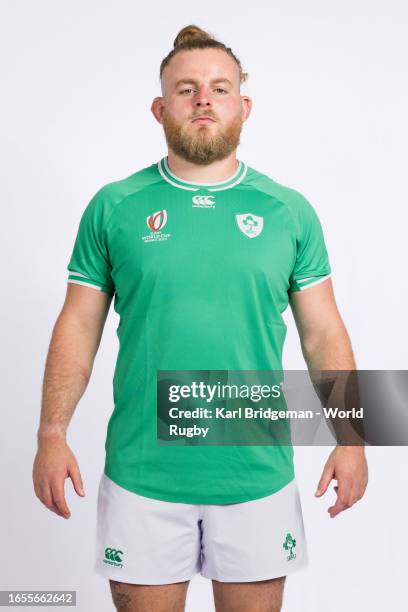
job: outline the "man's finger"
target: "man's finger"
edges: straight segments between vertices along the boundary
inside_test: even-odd
[[[314,496],[318,497],[324,494],[326,491],[334,475],[332,466],[330,464],[325,467],[322,475],[319,482],[317,489]]]
[[[54,504],[65,518],[67,518],[70,516],[70,512],[66,502],[64,490],[64,483],[56,482],[51,482],[51,491]]]
[[[345,503],[340,501],[341,500],[337,500],[334,506],[328,507],[328,511],[330,515],[332,519],[333,518],[346,509],[350,507],[350,506]]]
[[[77,494],[81,496],[85,496],[83,484],[81,476],[80,471],[76,463],[72,463],[68,468],[68,474],[72,481],[75,490]]]
[[[334,505],[328,508],[331,518],[334,518],[338,514],[353,505],[352,494],[352,489],[351,482],[347,480],[340,480],[334,488],[337,494],[337,498]]]
[[[55,504],[53,500],[52,493],[51,489],[49,485],[43,485],[40,490],[39,494],[39,498],[46,507],[50,510],[55,513],[59,516],[63,516],[63,515]]]

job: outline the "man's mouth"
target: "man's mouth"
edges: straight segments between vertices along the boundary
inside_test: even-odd
[[[205,123],[214,122],[215,120],[208,116],[200,116],[193,119],[192,122]]]

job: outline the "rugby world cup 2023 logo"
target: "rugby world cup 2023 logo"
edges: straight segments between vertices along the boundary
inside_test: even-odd
[[[165,209],[155,212],[155,213],[147,217],[147,224],[149,228],[153,231],[159,231],[166,224],[167,220],[167,213]]]
[[[146,219],[147,226],[150,230],[150,233],[141,237],[145,243],[150,242],[154,242],[167,240],[171,235],[170,233],[163,233],[162,230],[167,222],[167,213],[165,209],[157,211],[150,215]]]

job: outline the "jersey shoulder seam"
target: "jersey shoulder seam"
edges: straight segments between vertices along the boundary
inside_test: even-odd
[[[105,223],[105,229],[107,229],[115,213],[127,198],[132,197],[136,193],[141,192],[145,189],[150,187],[161,180],[160,175],[154,176],[154,168],[157,164],[152,164],[152,165],[142,169],[122,179],[121,179],[107,183],[98,190],[97,195],[102,195],[107,194],[112,203],[112,209]],[[149,170],[152,175],[150,181],[144,182],[140,185],[135,187],[130,191],[126,193],[116,201],[114,196],[115,192],[115,188],[119,188],[132,180],[135,180],[137,176],[146,173],[148,176]]]
[[[249,178],[247,182],[248,186],[275,199],[278,202],[284,206],[288,211],[296,230],[299,231],[300,227],[292,206],[290,205],[292,204],[287,198],[283,198],[281,195],[276,193],[276,190],[286,192],[287,197],[293,196],[300,201],[308,203],[308,201],[302,193],[296,189],[283,184],[276,181],[267,175],[252,168],[248,167],[254,175],[253,179]],[[268,189],[266,185],[265,186],[257,184],[258,177],[270,186],[271,190]]]

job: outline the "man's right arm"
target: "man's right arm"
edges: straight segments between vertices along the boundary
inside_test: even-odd
[[[43,385],[40,422],[37,434],[38,447],[33,468],[33,482],[36,495],[49,509],[61,516],[69,518],[70,513],[65,500],[64,483],[66,478],[71,477],[76,493],[84,496],[81,475],[75,458],[66,441],[67,428],[76,407],[88,384],[112,298],[108,293],[73,283],[68,283],[65,302],[54,327],[46,361]]]

